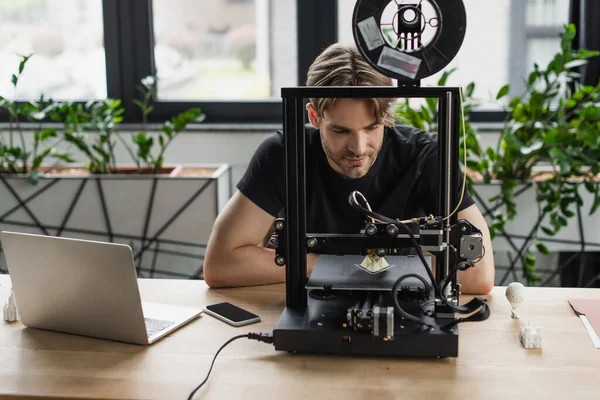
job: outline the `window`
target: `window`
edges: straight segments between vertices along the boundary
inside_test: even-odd
[[[523,72],[528,73],[532,71],[534,63],[538,63],[542,67],[548,64],[554,56],[560,49],[560,42],[559,35],[564,30],[563,26],[568,23],[569,7],[569,0],[527,0],[525,33],[527,46],[527,70]]]
[[[81,100],[98,99],[107,97],[106,73],[103,37],[102,0],[0,0],[0,96],[13,99],[14,93],[11,76],[17,72],[21,55],[34,54],[29,60],[18,83],[17,99],[37,99],[42,94],[57,100]]]
[[[545,27],[560,27],[567,22],[569,11],[570,0],[526,0],[526,21],[528,27],[538,26]]]
[[[352,14],[356,0],[206,0],[201,2],[193,0],[0,0],[0,96],[13,98],[11,75],[17,71],[20,54],[35,53],[27,65],[19,84],[17,96],[21,100],[34,100],[43,94],[56,100],[86,101],[108,97],[121,99],[126,110],[125,122],[141,122],[141,114],[133,102],[140,97],[136,87],[144,77],[155,74],[159,76],[158,92],[150,122],[160,122],[190,107],[199,106],[206,115],[206,123],[282,123],[280,88],[286,86],[304,85],[309,65],[324,48],[335,41],[352,42]],[[473,120],[501,119],[500,104],[496,104],[495,96],[502,84],[509,83],[514,94],[520,94],[524,79],[536,61],[542,66],[558,49],[560,31],[568,19],[570,0],[499,0],[491,3],[479,0],[463,0],[467,11],[467,32],[460,51],[448,68],[458,67],[447,85],[465,85],[473,81],[477,84],[475,96],[484,103],[472,116]],[[436,84],[441,72],[422,81],[423,86]],[[6,110],[0,109],[0,122],[8,119]],[[418,0],[401,0],[408,4]]]
[[[471,82],[476,84],[474,95],[481,103],[479,110],[500,110],[504,106],[496,102],[495,97],[502,85],[510,83],[515,95],[520,93],[527,75],[533,68],[533,63],[537,62],[543,65],[552,57],[559,48],[560,40],[558,36],[563,24],[568,22],[569,0],[500,0],[492,2],[477,0],[463,0],[467,17],[467,27],[465,37],[459,53],[444,70],[421,81],[422,86],[436,85],[443,71],[456,67],[447,84],[451,86],[465,86]],[[338,0],[339,14],[339,39],[343,42],[353,42],[351,17],[356,0]],[[405,5],[417,1],[403,1]]]
[[[279,89],[282,85],[296,85],[296,38],[295,19],[295,0],[252,0],[248,1],[216,0],[199,3],[194,0],[153,0],[155,46],[154,56],[158,78],[158,99],[163,100],[259,100],[280,98]]]

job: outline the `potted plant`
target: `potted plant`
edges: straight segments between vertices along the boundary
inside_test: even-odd
[[[140,276],[153,276],[157,273],[164,277],[200,277],[204,250],[216,216],[231,195],[230,166],[226,164],[211,165],[203,164],[187,166],[164,166],[164,155],[168,146],[190,123],[201,121],[203,116],[199,109],[190,109],[170,118],[156,133],[148,131],[147,116],[152,110],[151,100],[156,90],[156,79],[146,77],[140,86],[141,100],[137,103],[144,116],[143,131],[127,134],[119,130],[123,112],[120,99],[107,99],[85,103],[54,103],[50,106],[32,106],[16,108],[23,111],[36,110],[38,120],[49,118],[63,127],[59,130],[46,131],[43,124],[39,134],[35,131],[33,135],[47,145],[39,154],[68,162],[60,165],[43,164],[32,150],[33,163],[22,161],[27,167],[3,169],[0,178],[8,190],[0,192],[0,229],[14,230],[53,235],[125,243],[131,245]],[[57,151],[57,144],[68,145],[79,151],[79,158]],[[132,163],[125,164],[116,159],[117,147],[122,147],[132,159]],[[3,165],[13,166],[14,155],[24,154],[7,146],[10,151]],[[2,104],[15,108],[14,103],[5,100]],[[26,180],[25,170],[33,171]],[[157,264],[169,267],[157,268]]]
[[[535,268],[536,252],[562,251],[580,248],[586,232],[591,232],[598,222],[591,219],[600,204],[598,176],[600,169],[600,82],[595,86],[579,85],[577,69],[591,57],[597,56],[599,52],[582,49],[575,51],[572,47],[576,27],[569,24],[561,35],[561,49],[544,69],[536,64],[528,79],[524,95],[510,99],[506,106],[507,116],[495,148],[481,149],[477,135],[469,124],[469,113],[476,104],[472,98],[474,83],[469,84],[465,90],[465,119],[467,158],[466,170],[469,177],[469,186],[489,224],[495,250],[512,250],[515,256],[507,273],[520,262],[524,277],[529,284],[539,283],[541,279]],[[429,102],[418,110],[413,109],[404,101],[397,110],[410,123],[426,130],[435,119],[436,103]],[[497,94],[497,100],[506,99],[510,86],[504,85]],[[444,74],[439,84],[444,85],[448,74]],[[581,217],[582,210],[586,210],[586,218]]]
[[[56,105],[51,99],[45,100],[43,94],[38,101],[18,103],[16,99],[17,95],[18,83],[29,59],[32,55],[22,56],[18,68],[18,72],[11,77],[11,82],[14,90],[12,100],[0,96],[0,108],[7,111],[9,120],[7,133],[0,136],[0,174],[20,174],[27,175],[30,183],[36,183],[40,175],[40,169],[45,160],[50,158],[68,163],[73,162],[72,156],[67,152],[57,152],[57,146],[65,138],[59,137],[55,128],[42,126],[42,122],[52,111]],[[26,141],[22,126],[23,122],[37,123],[37,129],[33,129],[33,144]]]

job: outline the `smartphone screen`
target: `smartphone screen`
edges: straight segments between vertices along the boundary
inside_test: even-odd
[[[223,317],[235,323],[239,323],[245,321],[254,320],[260,317],[250,312],[243,309],[228,302],[225,302],[206,306],[206,310]]]

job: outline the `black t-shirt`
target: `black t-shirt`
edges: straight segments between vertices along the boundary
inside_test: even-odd
[[[307,124],[305,157],[306,171],[306,213],[307,233],[359,233],[367,218],[349,204],[348,197],[353,190],[357,190],[365,196],[373,211],[389,217],[402,219],[437,214],[438,182],[437,136],[406,125],[399,125],[385,128],[383,143],[379,154],[366,175],[357,179],[346,178],[336,172],[329,164],[322,146],[319,130]],[[245,173],[237,185],[238,189],[255,204],[274,217],[282,217],[285,204],[285,153],[282,131],[277,131],[262,142],[253,156]],[[475,204],[465,188],[465,194],[459,210]],[[457,191],[458,195],[452,208],[459,202],[462,183],[461,177]]]

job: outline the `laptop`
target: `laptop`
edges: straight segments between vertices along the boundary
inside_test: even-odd
[[[129,245],[50,236],[1,231],[0,239],[11,280],[21,322],[28,327],[143,345],[149,345],[202,314],[203,309],[142,302],[140,296],[132,251]]]

